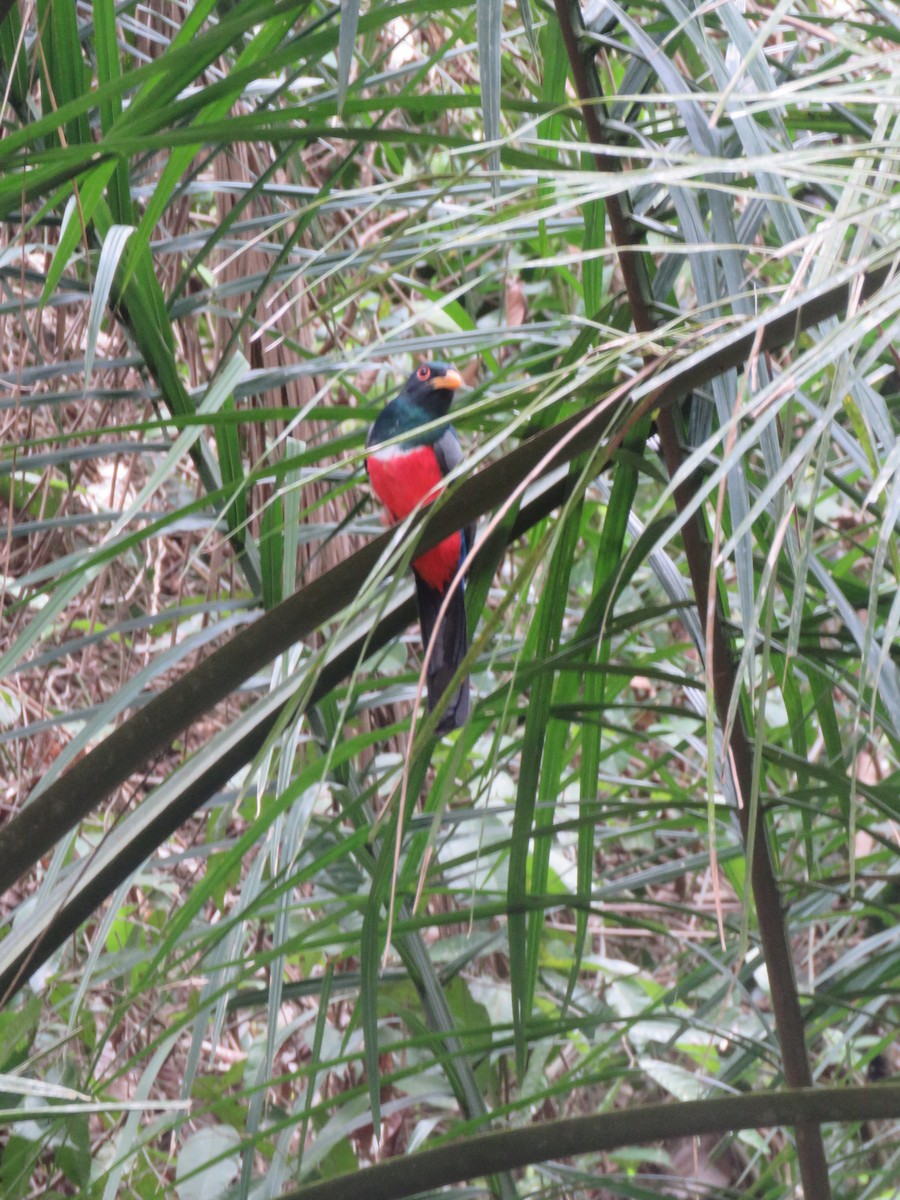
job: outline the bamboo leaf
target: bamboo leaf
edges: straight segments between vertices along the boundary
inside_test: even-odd
[[[360,14],[361,0],[340,0],[340,27],[338,51],[338,85],[337,110],[338,116],[342,113],[350,84],[350,76],[352,68]]]
[[[503,5],[502,0],[477,0],[477,28],[479,59],[479,72],[485,139],[490,145],[499,142],[501,131],[501,69],[502,17]],[[501,166],[498,150],[492,150],[489,159],[489,166],[494,175],[492,182],[494,195],[498,195],[499,183],[495,176]]]
[[[89,384],[102,321],[106,311],[115,276],[120,264],[128,239],[134,231],[134,226],[113,225],[108,231],[104,239],[97,268],[85,343],[85,385]]]

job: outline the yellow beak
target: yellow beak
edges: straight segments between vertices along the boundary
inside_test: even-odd
[[[449,368],[443,376],[436,376],[431,382],[432,387],[436,389],[449,389],[454,390],[463,384],[462,376],[453,368]]]

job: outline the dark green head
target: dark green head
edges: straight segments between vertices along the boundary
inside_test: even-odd
[[[447,414],[451,405],[454,391],[463,384],[461,376],[453,367],[445,364],[425,362],[421,364],[409,377],[398,395],[386,406],[373,425],[368,444],[386,441],[439,419]],[[439,430],[423,437],[422,441],[433,441],[441,435]]]
[[[408,378],[397,399],[420,408],[429,414],[429,419],[433,420],[446,415],[452,402],[453,391],[463,384],[459,373],[451,366],[443,364],[426,362],[421,364]]]

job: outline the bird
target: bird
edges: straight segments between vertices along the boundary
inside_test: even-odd
[[[432,430],[424,427],[447,415],[456,389],[463,383],[459,372],[447,364],[423,361],[377,417],[368,434],[366,467],[372,489],[386,510],[387,523],[399,522],[423,502],[430,503],[441,493],[443,478],[463,461],[463,451],[454,429],[449,424]],[[428,647],[435,632],[439,611],[449,586],[474,542],[474,525],[460,529],[414,560],[413,567],[423,647]],[[464,588],[462,580],[453,591],[436,636],[426,674],[429,713],[439,704],[468,648]],[[442,715],[436,731],[442,735],[465,725],[471,704],[468,675],[458,685]],[[387,446],[382,443],[403,439]]]

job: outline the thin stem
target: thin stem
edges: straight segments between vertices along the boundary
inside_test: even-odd
[[[750,808],[753,762],[751,745],[740,707],[724,754],[732,772],[739,800],[739,820],[744,846],[749,852],[751,881],[786,1081],[793,1088],[812,1086],[812,1079],[788,933],[784,919],[762,806]],[[731,698],[740,686],[731,650],[725,634],[718,586],[702,516],[699,510],[683,525],[683,540],[701,625],[708,630],[707,655],[716,711],[723,730]],[[588,136],[595,147],[594,156],[598,171],[611,174],[620,162],[602,153],[604,132],[600,116],[602,91],[592,52],[584,52],[582,15],[578,0],[554,0]],[[655,327],[640,251],[634,249],[626,201],[613,194],[606,201],[612,237],[615,243],[636,331],[648,333]],[[831,1192],[821,1130],[815,1123],[796,1124],[797,1155],[804,1195],[810,1200],[830,1200]],[[657,421],[664,459],[671,479],[675,477],[684,460],[672,407],[661,408]],[[692,482],[686,481],[674,488],[677,512],[683,513],[694,499]]]

